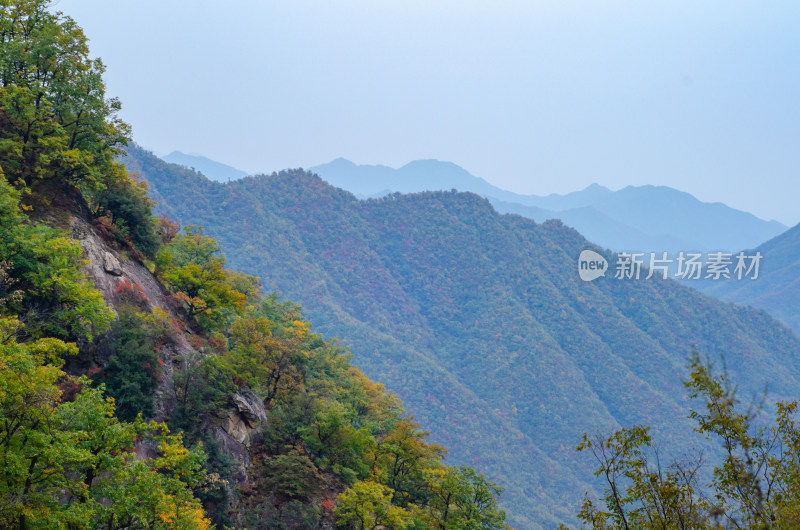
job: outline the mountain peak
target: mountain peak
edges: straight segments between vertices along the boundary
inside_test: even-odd
[[[355,163],[343,157],[339,157],[323,165],[329,166],[344,167],[358,167]]]
[[[210,159],[205,156],[186,154],[176,150],[162,158],[166,162],[178,164],[195,170],[203,174],[211,180],[225,182],[245,177],[249,173],[233,167]]]
[[[592,183],[581,191],[588,192],[607,192],[611,193],[612,191],[608,188],[598,183]]]

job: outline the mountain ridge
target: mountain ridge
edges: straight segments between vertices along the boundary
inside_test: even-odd
[[[754,246],[779,234],[788,228],[776,221],[765,221],[748,212],[737,210],[718,202],[711,203],[700,201],[690,194],[667,186],[627,186],[615,192],[596,183],[581,190],[565,194],[551,194],[546,196],[522,195],[498,188],[451,162],[443,162],[433,159],[413,161],[397,169],[381,166],[360,166],[340,157],[331,163],[308,168],[331,183],[362,197],[370,197],[388,190],[404,193],[410,193],[427,190],[449,190],[470,191],[489,199],[500,213],[517,213],[541,222],[551,218],[559,218],[600,245],[618,251],[692,251],[732,250]]]
[[[539,224],[519,216],[498,214],[487,200],[471,193],[425,192],[362,201],[310,174],[299,170],[250,177],[228,184],[213,183],[195,174],[182,173],[142,152],[133,152],[128,162],[148,180],[167,214],[186,223],[201,223],[217,238],[238,270],[258,274],[267,288],[300,301],[321,331],[339,337],[352,347],[355,364],[399,394],[434,438],[452,448],[451,457],[457,462],[471,463],[507,487],[505,500],[519,528],[551,527],[575,517],[583,491],[594,491],[588,462],[577,459],[573,449],[583,433],[637,423],[648,423],[670,440],[679,440],[692,429],[680,412],[685,394],[681,381],[686,356],[694,345],[712,356],[727,354],[731,373],[758,373],[771,381],[778,397],[792,395],[800,386],[795,359],[800,339],[764,313],[717,301],[671,281],[626,282],[603,278],[589,284],[577,280],[577,257],[581,249],[592,248],[613,263],[613,256],[558,220]],[[762,381],[750,381],[742,389],[760,391]]]
[[[249,174],[246,172],[226,164],[211,159],[201,155],[186,154],[176,150],[160,158],[168,162],[178,164],[197,171],[201,173],[210,179],[220,182],[242,178]]]
[[[800,272],[800,223],[783,233],[755,248],[744,251],[749,255],[761,254],[763,258],[760,264],[759,278],[753,281],[739,282],[732,279],[727,281],[701,282],[697,286],[701,291],[721,299],[766,310],[771,314],[800,333]]]

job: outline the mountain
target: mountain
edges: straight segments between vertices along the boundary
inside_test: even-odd
[[[147,188],[118,161],[130,128],[116,116],[120,104],[105,95],[102,61],[89,56],[87,38],[79,26],[44,0],[9,1],[0,6],[0,250],[0,529],[160,529],[207,530],[214,528],[306,530],[312,528],[475,528],[506,530],[505,514],[497,505],[500,488],[470,467],[445,465],[446,448],[427,441],[428,434],[404,412],[402,402],[351,364],[349,352],[313,331],[298,305],[263,294],[257,278],[228,268],[219,244],[196,227],[183,228],[154,212]],[[176,176],[210,181],[197,172],[175,164]]]
[[[198,171],[212,180],[222,182],[226,182],[229,180],[235,180],[247,176],[248,173],[225,164],[210,159],[200,155],[191,155],[183,153],[179,151],[175,151],[163,157],[165,161],[183,166]]]
[[[665,186],[629,186],[615,192],[595,183],[583,190],[563,195],[553,194],[547,196],[521,195],[498,188],[452,163],[433,160],[414,161],[398,169],[381,166],[359,165],[341,158],[309,169],[329,182],[362,197],[371,197],[391,191],[409,193],[431,190],[455,190],[472,192],[489,199],[500,213],[516,213],[541,222],[550,219],[560,219],[599,245],[615,250],[654,252],[733,250],[752,247],[783,232],[787,227],[776,221],[764,221],[749,213],[733,209],[721,203],[708,203],[700,201],[691,195]]]
[[[726,300],[763,309],[793,328],[796,332],[800,333],[800,224],[750,251],[745,251],[746,255],[754,255],[758,251],[763,257],[760,264],[759,277],[754,280],[738,281],[734,279],[726,281],[709,281],[698,284],[698,288],[711,295]]]
[[[220,243],[234,268],[259,276],[264,286],[301,303],[319,331],[338,337],[353,350],[355,364],[399,395],[435,441],[448,445],[452,462],[470,464],[507,488],[502,498],[518,528],[551,528],[563,521],[573,521],[585,491],[595,491],[591,460],[573,451],[584,432],[606,431],[638,423],[652,425],[657,436],[684,450],[692,427],[683,413],[686,397],[681,381],[687,356],[693,347],[715,358],[723,354],[732,377],[741,383],[742,396],[760,391],[767,380],[777,400],[800,393],[800,338],[763,312],[722,302],[671,281],[617,280],[606,276],[587,284],[577,277],[577,255],[588,247],[613,260],[612,256],[557,220],[539,224],[522,216],[498,214],[487,200],[471,193],[425,192],[363,201],[305,171],[288,171],[219,184],[132,148],[125,163],[148,181],[164,212],[181,222],[202,224]]]
[[[636,249],[641,250],[732,250],[754,246],[784,231],[787,227],[776,221],[764,221],[749,213],[733,209],[721,203],[708,203],[700,201],[689,194],[668,187],[667,186],[629,186],[592,203],[594,209],[623,223],[659,237],[663,235],[670,235],[688,241],[697,241],[698,247]]]
[[[517,214],[541,222],[551,219],[559,219],[567,225],[576,228],[589,240],[601,246],[618,250],[649,252],[665,251],[670,252],[677,252],[681,250],[703,248],[705,246],[694,240],[685,239],[669,234],[654,234],[646,233],[637,227],[624,223],[589,206],[581,206],[557,212],[537,207],[499,201],[489,198],[490,202],[498,212]]]
[[[311,168],[310,171],[320,175],[332,184],[358,195],[373,196],[386,190],[394,192],[408,193],[426,190],[444,190],[457,189],[500,198],[511,199],[516,198],[515,194],[500,189],[479,178],[472,175],[456,164],[434,160],[423,160],[413,161],[398,169],[394,169],[383,165],[357,165],[347,159],[339,158],[327,164]]]

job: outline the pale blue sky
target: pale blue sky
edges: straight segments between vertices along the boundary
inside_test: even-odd
[[[94,53],[106,61],[109,92],[123,101],[123,118],[133,126],[135,140],[153,150],[195,152],[251,172],[313,166],[343,155],[357,163],[399,166],[413,159],[432,158],[452,161],[496,185],[520,193],[570,192],[596,182],[615,189],[631,184],[664,184],[789,224],[800,222],[800,1],[687,1],[337,0],[229,0],[59,0],[55,5],[85,28]]]

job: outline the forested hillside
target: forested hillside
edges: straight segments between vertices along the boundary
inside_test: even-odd
[[[796,332],[800,334],[800,224],[757,247],[748,253],[752,255],[757,252],[763,256],[759,278],[755,281],[743,282],[729,281],[699,283],[698,288],[711,295],[726,300],[763,309],[793,328]]]
[[[764,313],[721,302],[670,281],[616,280],[608,276],[586,284],[577,275],[577,256],[583,248],[595,248],[576,232],[558,222],[539,224],[518,216],[497,214],[486,200],[472,194],[445,192],[393,195],[365,202],[301,170],[247,178],[227,184],[214,183],[193,172],[168,164],[133,146],[124,163],[149,182],[164,211],[184,223],[200,223],[217,239],[236,269],[259,275],[264,286],[301,303],[320,331],[337,336],[352,348],[355,364],[399,394],[434,440],[450,447],[453,461],[471,464],[507,487],[503,499],[521,528],[550,527],[576,516],[584,491],[595,489],[590,472],[593,463],[573,451],[583,433],[645,423],[676,451],[685,449],[692,425],[682,412],[685,392],[681,382],[692,346],[712,356],[724,355],[731,373],[742,383],[742,392],[759,391],[768,380],[776,398],[796,396],[800,390],[799,338]]]
[[[427,441],[428,434],[404,411],[398,398],[351,365],[348,350],[312,331],[299,305],[262,295],[258,278],[230,269],[216,242],[195,225],[182,228],[155,213],[145,184],[129,174],[117,160],[130,132],[117,117],[119,102],[106,98],[101,61],[90,58],[86,37],[74,21],[57,12],[44,0],[0,2],[0,528],[47,529],[364,528],[508,528],[496,501],[502,489],[471,468],[444,465],[445,447]]]

